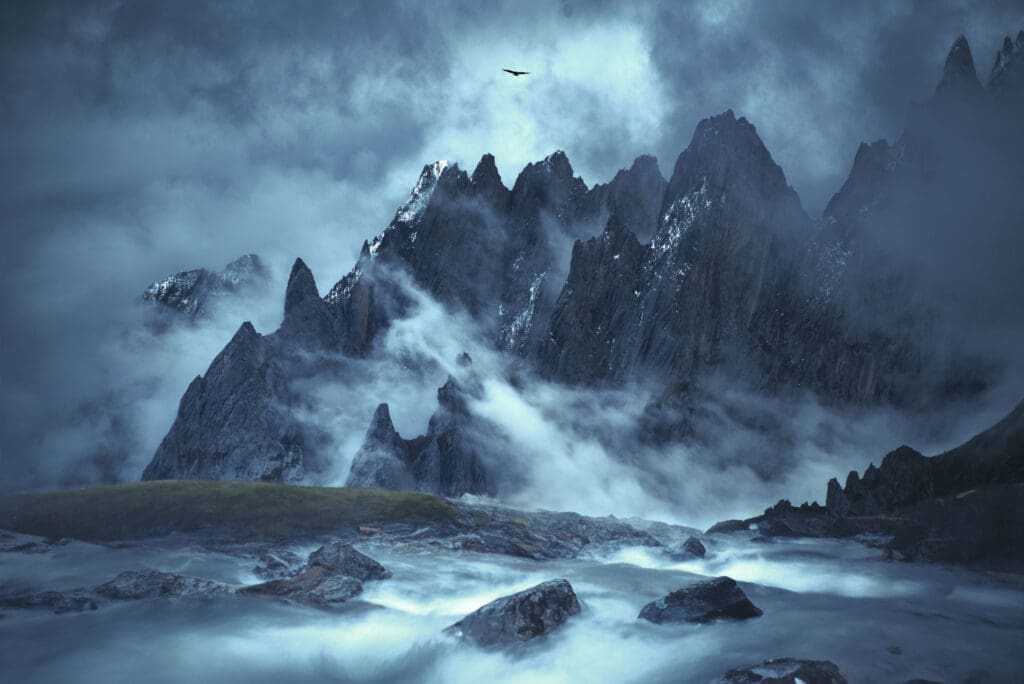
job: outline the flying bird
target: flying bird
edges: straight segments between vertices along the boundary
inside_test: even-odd
[[[502,70],[512,75],[517,77],[521,75],[526,75],[530,73],[530,72],[511,70],[512,69],[503,68]]]

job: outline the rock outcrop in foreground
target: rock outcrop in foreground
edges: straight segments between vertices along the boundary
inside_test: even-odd
[[[712,684],[848,684],[846,679],[835,664],[829,661],[817,661],[788,658],[776,658],[764,662],[758,665],[730,670]]]
[[[548,633],[563,624],[571,617],[581,613],[581,607],[570,583],[565,578],[546,582],[521,592],[495,600],[460,620],[448,629],[451,633],[471,640],[483,647],[523,642]]]
[[[112,600],[139,600],[151,598],[174,597],[206,597],[233,593],[233,589],[227,585],[210,580],[149,569],[138,571],[124,571],[112,580],[96,588],[96,593],[101,597]]]
[[[239,593],[275,597],[295,602],[321,606],[343,603],[363,592],[363,582],[391,578],[391,573],[376,561],[357,550],[349,544],[336,541],[320,547],[310,555],[304,568],[292,576],[242,588]]]
[[[720,577],[682,588],[644,606],[638,617],[655,623],[686,622],[704,623],[722,619],[745,619],[761,616],[764,612],[754,605],[734,580],[728,577]]]

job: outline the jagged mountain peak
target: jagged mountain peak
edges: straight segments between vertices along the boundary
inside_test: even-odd
[[[787,184],[785,176],[758,134],[755,126],[743,117],[737,118],[730,108],[720,115],[710,117],[699,122],[689,145],[678,158],[666,192],[663,213],[668,214],[676,202],[694,192],[698,192],[707,198],[713,197],[718,201],[740,200],[745,204],[775,201],[785,196],[798,204],[795,193]]]
[[[509,193],[502,180],[493,155],[488,153],[482,156],[470,178],[470,184],[476,196],[483,196],[495,207],[503,206],[507,200]]]
[[[319,291],[311,271],[301,258],[297,258],[290,273],[286,291],[285,304],[285,315],[287,316],[305,301],[320,299]]]
[[[210,305],[217,299],[255,289],[266,284],[269,278],[269,271],[256,254],[246,254],[229,263],[219,272],[204,268],[177,272],[160,281],[153,282],[142,294],[143,300],[186,315],[195,319],[207,313]]]
[[[1017,91],[1018,97],[1024,89],[1024,31],[1019,31],[1014,41],[1008,35],[1004,39],[1001,49],[997,51],[993,66],[990,72],[987,84],[989,89],[998,96],[1005,94],[1005,91]]]
[[[634,161],[629,170],[633,173],[657,175],[663,177],[656,156],[645,154],[637,157]]]
[[[522,171],[517,179],[513,192],[520,191],[523,187],[537,183],[570,183],[577,179],[581,184],[583,180],[574,178],[574,170],[567,156],[564,151],[557,150],[540,161],[529,163]]]
[[[501,183],[500,173],[497,168],[495,157],[490,153],[486,153],[481,158],[474,170],[471,176],[471,180],[474,185],[495,180]]]
[[[244,321],[236,332],[229,344],[236,344],[234,343],[245,344],[260,339],[261,335],[256,331],[253,325],[250,321]]]
[[[263,336],[257,332],[250,321],[244,321],[229,342],[211,364],[210,369],[228,366],[248,366],[257,364],[261,354]]]
[[[425,165],[408,199],[398,210],[392,223],[408,223],[413,221],[429,203],[431,197],[440,179],[450,169],[457,173],[458,169],[457,164],[451,164],[446,160],[439,160]]]
[[[390,413],[389,405],[386,403],[380,403],[375,410],[366,436],[366,440],[389,440],[398,434],[394,426]]]
[[[948,92],[972,95],[981,92],[981,85],[978,78],[972,53],[966,37],[961,35],[954,42],[945,61],[942,78],[937,87],[936,91],[940,93]]]
[[[242,256],[226,265],[220,276],[223,283],[227,286],[236,286],[260,278],[266,277],[266,268],[259,257],[255,254],[249,253]]]
[[[831,198],[824,211],[824,216],[838,218],[853,216],[859,212],[875,199],[879,185],[893,165],[893,147],[883,138],[870,143],[861,142],[856,153],[850,173],[840,190]]]
[[[565,152],[561,150],[557,150],[540,162],[541,166],[555,174],[573,176],[573,169]]]

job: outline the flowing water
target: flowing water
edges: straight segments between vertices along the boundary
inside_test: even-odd
[[[878,551],[852,541],[793,540],[759,543],[740,537],[710,537],[708,559],[677,563],[654,548],[624,548],[601,557],[541,562],[482,554],[399,550],[369,542],[360,548],[394,572],[390,580],[368,583],[360,598],[336,610],[323,610],[252,597],[154,599],[101,605],[99,610],[58,615],[42,610],[6,610],[0,621],[0,680],[8,682],[566,682],[708,682],[731,668],[782,656],[834,661],[851,682],[904,682],[915,677],[944,682],[1024,682],[1024,583],[1020,577],[931,565],[887,562]],[[5,591],[94,587],[122,571],[148,567],[238,584],[258,583],[253,560],[193,547],[139,546],[112,548],[74,542],[40,553],[4,553],[0,559],[0,579]],[[584,608],[581,614],[547,637],[509,649],[483,650],[443,634],[444,628],[488,601],[556,577],[569,578]],[[736,579],[765,615],[752,620],[709,624],[656,625],[636,619],[641,606],[702,576],[728,575]],[[314,547],[295,548],[303,556]]]

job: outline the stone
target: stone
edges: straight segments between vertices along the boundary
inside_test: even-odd
[[[706,549],[702,542],[695,537],[691,536],[685,542],[682,547],[682,552],[689,555],[702,558],[706,556]]]
[[[581,607],[570,583],[565,578],[545,582],[524,591],[498,599],[478,609],[450,627],[449,632],[486,647],[523,642],[547,634],[581,612]]]
[[[99,595],[110,600],[135,600],[165,597],[204,597],[224,595],[234,592],[229,586],[215,581],[153,570],[123,571],[112,580],[97,587],[95,591]]]
[[[239,594],[277,597],[299,603],[314,605],[327,605],[343,603],[360,594],[363,589],[362,583],[356,578],[331,572],[328,568],[321,566],[310,566],[291,579],[282,579],[244,587],[239,590]]]
[[[254,569],[255,574],[264,579],[280,579],[294,575],[303,562],[297,554],[286,549],[263,549],[256,554],[258,564]]]
[[[378,562],[357,550],[350,544],[335,541],[320,547],[308,557],[308,567],[322,567],[334,574],[344,575],[355,578],[361,581],[376,580],[382,580],[391,577],[391,573]]]
[[[788,658],[776,658],[764,662],[758,665],[730,670],[713,684],[848,684],[846,679],[835,664],[829,661],[817,661]]]
[[[669,622],[691,622],[702,623],[725,619],[746,619],[761,616],[764,612],[754,605],[734,580],[728,577],[720,577],[682,588],[644,606],[638,617],[658,624]]]

